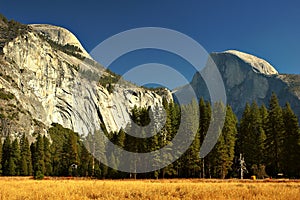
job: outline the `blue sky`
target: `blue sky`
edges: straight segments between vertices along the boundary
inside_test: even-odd
[[[87,0],[83,1],[55,0],[50,1],[36,0],[2,0],[0,4],[0,12],[10,19],[12,18],[23,23],[45,23],[57,25],[65,27],[72,31],[80,40],[85,48],[90,51],[98,44],[107,38],[118,33],[132,28],[152,26],[173,29],[181,32],[191,37],[201,44],[208,52],[217,52],[232,49],[236,49],[256,55],[265,59],[271,63],[280,73],[295,73],[300,74],[300,66],[299,62],[300,54],[300,3],[297,1],[272,1],[268,0],[264,1],[254,0],[243,1],[239,0],[216,0],[212,1],[192,0],[183,1],[169,0],[162,1],[156,0],[149,1],[141,0]],[[120,61],[123,66],[132,64],[131,61],[124,62]],[[116,72],[122,72],[125,68],[115,67]],[[170,61],[170,64],[179,63],[184,62],[179,60],[177,61]],[[132,59],[139,57],[144,57],[137,53]],[[149,52],[152,56],[158,52]],[[147,63],[147,58],[143,61]]]

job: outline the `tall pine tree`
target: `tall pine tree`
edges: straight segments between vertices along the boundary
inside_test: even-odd
[[[20,144],[21,158],[20,171],[20,175],[25,176],[32,175],[32,168],[31,153],[30,149],[29,142],[25,134],[23,134],[20,140]]]
[[[284,109],[283,115],[284,123],[285,134],[284,135],[282,151],[282,162],[283,172],[286,176],[291,177],[299,177],[300,175],[300,163],[299,159],[300,151],[300,134],[298,121],[297,117],[293,111],[292,110],[289,104],[287,103]]]
[[[11,156],[13,164],[14,170],[12,170],[11,175],[20,175],[20,168],[21,164],[20,166],[21,161],[20,148],[19,143],[17,138],[14,138],[16,139],[12,142],[11,149]]]
[[[11,137],[7,136],[4,141],[3,145],[2,154],[2,174],[7,176],[9,175],[13,175],[11,174],[10,173],[10,168],[12,163],[10,162],[12,161],[11,156],[11,143],[10,138]]]
[[[271,97],[269,105],[269,109],[268,120],[265,132],[266,132],[265,148],[266,158],[267,166],[268,164],[267,172],[269,175],[276,176],[277,174],[282,172],[282,162],[281,162],[283,146],[283,139],[285,131],[284,128],[284,123],[283,118],[282,109],[279,104],[278,99],[275,93],[273,93]]]
[[[36,142],[34,146],[35,147],[34,152],[34,163],[33,167],[34,171],[34,175],[36,179],[42,179],[44,177],[45,171],[44,154],[44,145],[43,138],[39,133],[36,139]]]

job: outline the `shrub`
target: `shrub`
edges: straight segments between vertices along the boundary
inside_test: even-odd
[[[9,100],[14,99],[14,95],[12,93],[5,91],[3,90],[5,89],[0,89],[0,99],[5,100]]]
[[[44,178],[44,174],[40,171],[36,171],[38,172],[35,172],[34,179],[38,180],[42,180]]]

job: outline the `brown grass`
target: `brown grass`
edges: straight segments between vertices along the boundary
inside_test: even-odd
[[[276,200],[283,199],[298,200],[300,197],[300,182],[283,180],[281,181],[254,181],[224,180],[226,181],[216,180],[186,179],[182,180],[178,179],[164,180],[98,180],[76,179],[67,180],[67,179],[51,179],[39,181],[33,180],[29,178],[12,177],[4,177],[0,179],[0,200],[9,199],[27,200],[34,199],[50,199],[57,200],[61,199],[66,200],[103,199],[191,199],[248,199],[272,199]]]

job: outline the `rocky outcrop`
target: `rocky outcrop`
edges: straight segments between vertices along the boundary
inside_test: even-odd
[[[82,51],[81,54],[86,57],[88,58],[92,58],[90,56],[82,46],[78,39],[77,39],[75,35],[68,30],[64,28],[56,26],[44,24],[33,24],[28,26],[30,27],[37,32],[42,35],[45,36],[51,40],[58,43],[58,44],[65,45],[70,44],[68,45],[73,45],[77,47]]]
[[[267,75],[278,75],[278,73],[277,71],[271,64],[264,60],[253,55],[252,55],[242,52],[235,50],[230,50],[223,52],[230,54],[235,55],[245,62],[251,66],[255,72]]]
[[[3,90],[8,91],[14,95],[20,104],[28,113],[33,119],[43,123],[47,128],[53,123],[58,123],[81,134],[85,134],[96,129],[100,129],[100,124],[104,123],[109,131],[116,131],[130,123],[130,112],[134,105],[152,108],[157,105],[162,107],[162,100],[164,95],[170,101],[172,97],[168,90],[164,90],[162,95],[154,91],[147,90],[121,80],[116,83],[112,83],[114,90],[110,91],[104,86],[90,76],[114,76],[93,61],[83,48],[75,36],[65,29],[58,27],[47,25],[31,25],[28,31],[24,34],[18,35],[13,39],[5,44],[3,48],[3,54],[0,58],[0,86]],[[77,46],[80,49],[75,48],[76,53],[69,50],[74,50],[73,46]],[[11,132],[19,132],[17,128]],[[5,77],[9,76],[9,82]]]

